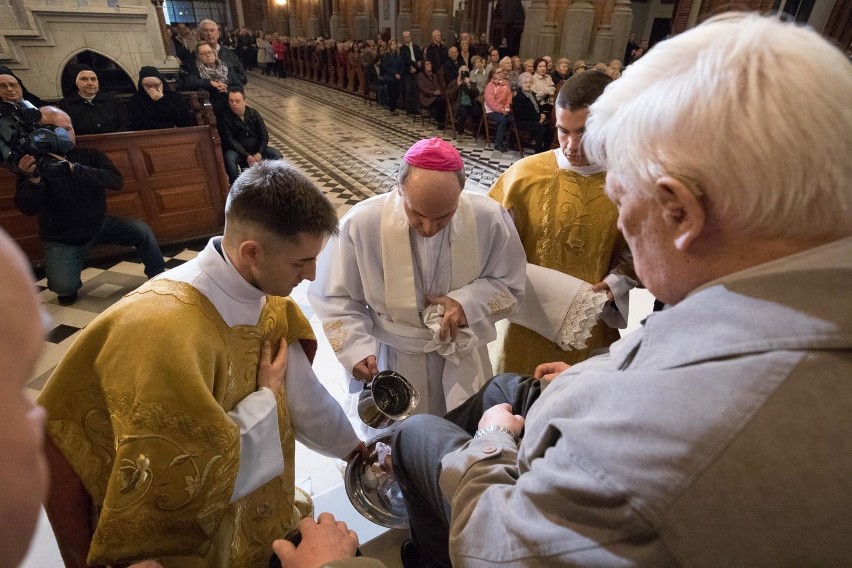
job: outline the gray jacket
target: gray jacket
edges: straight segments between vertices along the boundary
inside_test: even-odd
[[[735,274],[697,291],[671,309],[649,316],[643,328],[613,345],[609,356],[592,359],[561,374],[544,392],[529,413],[521,447],[506,434],[493,431],[444,457],[441,487],[452,507],[450,550],[454,566],[819,566],[849,566],[852,554],[852,237]]]

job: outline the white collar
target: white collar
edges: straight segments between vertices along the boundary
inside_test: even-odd
[[[560,148],[557,148],[552,151],[554,151],[558,167],[562,169],[568,170],[585,177],[591,176],[605,171],[605,166],[598,164],[591,164],[587,166],[575,166],[571,164]]]
[[[222,237],[214,237],[208,243],[204,249],[198,256],[198,262],[203,271],[207,273],[222,291],[235,301],[246,304],[255,304],[266,296],[266,293],[252,285],[241,276],[231,262],[223,247],[221,255],[216,248],[217,244],[221,246]]]

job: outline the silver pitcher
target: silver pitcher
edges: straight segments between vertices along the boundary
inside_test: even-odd
[[[397,372],[385,370],[376,374],[371,383],[367,384],[359,396],[358,407],[358,414],[360,418],[366,425],[376,429],[386,428],[392,424],[408,417],[416,407],[419,401],[419,393],[407,379]]]

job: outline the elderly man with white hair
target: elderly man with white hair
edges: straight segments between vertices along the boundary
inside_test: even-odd
[[[812,30],[754,15],[725,15],[659,44],[610,86],[591,107],[584,140],[588,154],[608,168],[607,193],[619,209],[619,227],[632,250],[639,279],[670,307],[649,317],[641,329],[612,345],[609,355],[594,358],[539,381],[502,375],[447,418],[415,416],[402,423],[393,442],[394,470],[407,502],[413,544],[403,546],[403,565],[454,566],[847,566],[852,555],[852,292],[852,162],[847,158],[852,121],[852,69],[842,53]]]

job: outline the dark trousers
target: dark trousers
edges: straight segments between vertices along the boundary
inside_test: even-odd
[[[233,184],[240,172],[240,167],[247,167],[247,160],[234,150],[226,150],[224,153],[225,168],[229,179],[229,183]],[[274,148],[268,146],[261,155],[264,160],[274,160],[282,158],[282,154]]]
[[[498,404],[511,403],[512,413],[524,416],[541,393],[540,380],[508,373],[494,377],[474,396],[442,418],[431,415],[415,415],[400,423],[394,436],[392,452],[394,474],[402,490],[408,514],[411,538],[420,558],[418,567],[450,567],[448,542],[451,515],[449,506],[440,489],[441,458],[448,453],[456,450],[470,440],[478,428],[479,421],[484,411]]]
[[[419,95],[417,83],[417,73],[413,74],[406,72],[403,76],[403,93],[405,104],[405,111],[410,114],[415,114],[417,111],[419,103]]]
[[[429,107],[431,115],[441,129],[444,127],[446,120],[446,102],[442,95],[435,99]]]
[[[481,117],[481,107],[475,104],[468,106],[458,105],[456,112],[456,129],[459,134],[463,134],[465,130],[465,125],[468,117],[471,117],[474,127],[474,131],[478,128]]]
[[[135,247],[139,256],[145,267],[145,273],[149,278],[161,273],[165,269],[163,257],[151,228],[144,222],[138,219],[114,217],[107,215],[96,235],[87,243],[80,245],[73,245],[49,240],[45,242],[45,270],[48,288],[60,296],[69,296],[74,294],[83,286],[80,277],[88,250],[92,246],[103,244],[116,244]]]
[[[393,78],[389,78],[387,81],[389,108],[392,112],[397,110],[399,98],[401,82]]]
[[[496,130],[493,142],[494,146],[505,146],[508,137],[509,123],[509,116],[498,112],[487,112],[487,118],[496,122]]]
[[[553,131],[553,127],[548,123],[543,124],[537,121],[517,121],[516,123],[519,130],[529,133],[533,138],[535,142],[535,153],[540,153],[549,149],[552,143]]]

